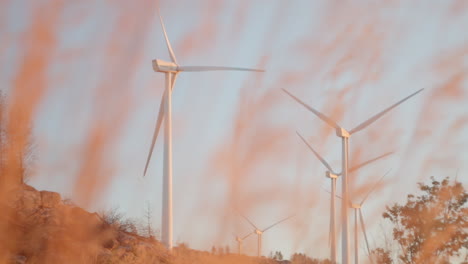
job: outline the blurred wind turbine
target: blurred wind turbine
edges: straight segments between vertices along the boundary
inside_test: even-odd
[[[171,112],[172,92],[177,76],[181,72],[219,71],[248,71],[263,72],[263,70],[231,67],[205,66],[181,66],[178,64],[167,34],[163,20],[158,10],[159,16],[167,47],[172,62],[168,62],[158,59],[152,61],[153,70],[157,72],[161,72],[165,74],[165,89],[161,101],[155,129],[151,145],[144,170],[144,176],[146,174],[153,150],[163,119],[165,119],[164,142],[164,155],[163,178],[162,234],[162,242],[168,249],[172,249],[172,116]]]
[[[378,183],[382,181],[384,177],[388,175],[392,169],[390,169],[379,179],[364,197],[362,201],[358,204],[350,203],[350,207],[354,209],[355,215],[355,228],[354,232],[355,252],[355,264],[358,264],[359,262],[358,247],[359,249],[358,236],[358,227],[359,223],[360,221],[360,223],[365,240],[368,254],[371,263],[373,263],[373,260],[371,254],[367,236],[366,231],[365,225],[362,213],[362,206],[369,196],[374,190],[378,185]],[[337,198],[342,199],[342,197],[338,195],[335,195]],[[324,190],[330,193],[332,193],[327,190]],[[358,220],[358,214],[359,216],[359,221]]]
[[[242,214],[240,214],[253,228],[254,226],[254,230],[251,234],[255,233],[256,234],[257,234],[258,243],[257,248],[257,256],[259,257],[261,256],[262,242],[262,237],[263,233],[277,225],[295,216],[294,214],[277,222],[276,222],[273,224],[262,230],[260,229],[251,222],[247,217]]]
[[[241,255],[242,253],[242,242],[251,235],[255,233],[253,232],[250,233],[243,237],[240,237],[236,235],[235,234],[235,238],[238,244],[238,255]]]
[[[307,146],[328,170],[325,175],[331,180],[331,187],[330,210],[330,227],[329,231],[330,245],[330,259],[332,263],[336,263],[336,232],[335,209],[336,182],[337,178],[343,173],[338,173],[333,170],[329,164],[305,139],[298,131],[297,134]],[[388,152],[384,154],[364,162],[358,165],[351,168],[349,172],[355,171],[373,162],[392,154],[394,152]]]
[[[349,137],[353,134],[362,130],[376,121],[388,112],[410,98],[421,92],[424,88],[417,91],[394,104],[363,122],[354,128],[348,131],[340,126],[333,120],[305,103],[296,97],[285,89],[282,89],[283,91],[330,126],[335,128],[337,136],[342,138],[342,173],[343,177],[342,186],[342,192],[343,196],[341,208],[342,212],[342,264],[349,264],[350,262],[349,230],[348,207],[349,200],[348,193],[348,163],[348,157]]]
[[[373,263],[367,236],[366,231],[365,225],[362,213],[362,206],[369,196],[388,173],[390,173],[391,169],[385,173],[374,185],[359,204],[351,204],[351,207],[354,209],[355,213],[355,229],[354,233],[355,237],[355,264],[359,264],[359,258],[358,249],[359,245],[358,240],[358,215],[359,213],[359,218],[362,230],[365,240],[369,258],[371,263]]]

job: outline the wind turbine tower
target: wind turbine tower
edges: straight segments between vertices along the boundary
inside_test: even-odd
[[[359,246],[358,234],[359,226],[359,221],[360,223],[361,227],[365,240],[368,253],[370,260],[371,263],[373,263],[367,236],[366,231],[364,220],[362,213],[362,207],[365,202],[369,196],[383,179],[392,170],[389,170],[379,179],[369,191],[359,204],[357,204],[351,203],[351,209],[352,207],[354,211],[355,225],[354,229],[355,255],[355,264],[359,264],[359,256],[358,252]],[[358,219],[359,216],[359,220]]]
[[[251,235],[254,233],[252,232],[247,235],[243,237],[235,236],[235,238],[237,242],[238,250],[238,255],[241,255],[242,253],[242,242]]]
[[[181,66],[178,63],[167,35],[166,29],[161,15],[159,15],[160,20],[167,47],[171,60],[170,62],[158,59],[152,61],[153,70],[165,74],[165,89],[161,101],[155,129],[151,145],[145,167],[144,174],[146,174],[153,150],[163,119],[165,120],[164,139],[164,160],[163,171],[162,226],[162,242],[170,251],[173,246],[173,234],[172,189],[172,104],[172,93],[177,76],[181,72],[221,71],[248,71],[263,72],[263,70],[231,67],[205,66]]]
[[[342,227],[342,264],[350,264],[350,247],[349,242],[350,236],[348,210],[349,201],[348,186],[348,176],[349,140],[350,136],[357,132],[362,130],[380,118],[388,112],[410,98],[421,92],[425,88],[423,88],[408,96],[368,119],[349,131],[340,126],[333,120],[327,116],[308,105],[292,94],[285,89],[283,91],[330,126],[334,128],[336,132],[336,135],[342,139],[342,193],[343,197],[341,207],[342,217],[341,221]]]
[[[327,170],[325,174],[327,178],[331,179],[330,216],[330,228],[329,232],[330,246],[330,259],[332,263],[337,263],[336,252],[336,225],[335,214],[336,212],[335,207],[336,185],[337,178],[343,173],[339,173],[335,172],[326,160],[311,146],[299,132],[296,132],[297,134],[306,145],[314,154],[328,170]],[[387,156],[392,154],[394,152],[388,152],[384,154],[364,162],[351,168],[349,172],[355,171],[367,165]]]

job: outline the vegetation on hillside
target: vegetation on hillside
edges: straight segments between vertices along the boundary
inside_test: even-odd
[[[455,259],[459,262],[468,263],[468,209],[467,204],[468,194],[462,184],[457,181],[450,181],[449,177],[438,182],[433,176],[429,184],[419,183],[420,195],[408,194],[406,203],[402,205],[396,204],[387,207],[382,217],[389,221],[393,227],[392,233],[396,246],[396,250],[378,248],[373,251],[377,263],[452,263]]]

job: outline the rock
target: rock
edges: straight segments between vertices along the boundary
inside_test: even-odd
[[[112,251],[113,255],[114,255],[118,257],[120,257],[124,255],[127,251],[131,249],[130,247],[123,246],[119,246],[119,247],[115,249]]]
[[[131,252],[125,252],[120,258],[121,262],[124,263],[134,263],[136,258],[136,256]]]
[[[119,246],[119,242],[115,239],[110,239],[106,241],[104,241],[103,246],[104,248],[112,250],[113,249]]]
[[[41,191],[40,194],[41,196],[42,206],[46,208],[54,208],[58,207],[61,203],[61,198],[60,194],[56,193],[57,192]]]
[[[21,186],[19,187],[26,191],[33,191],[37,192],[37,190],[33,187],[29,185],[25,184],[24,184]]]
[[[49,212],[46,219],[46,223],[53,226],[58,226],[62,225],[63,220],[63,216],[56,210],[52,210],[54,211]]]
[[[100,222],[98,218],[96,218],[94,214],[90,213],[83,209],[79,207],[72,207],[67,210],[67,214],[68,220],[77,224],[81,225],[85,224],[88,228],[95,227],[97,227]]]
[[[41,198],[40,194],[37,190],[33,189],[29,189],[27,190],[23,190],[21,194],[20,203],[21,208],[20,209],[24,211],[27,214],[34,212],[41,206]]]
[[[107,249],[100,250],[102,251],[98,253],[97,258],[97,263],[111,263],[112,256],[112,252],[108,249]]]
[[[23,219],[23,223],[27,225],[28,226],[34,226],[39,225],[43,227],[57,226],[61,226],[62,224],[63,217],[61,213],[57,210],[49,208],[39,208],[32,214],[27,215],[27,217]]]
[[[103,221],[101,217],[96,213],[90,213],[89,216],[89,220],[88,220],[90,224],[92,224],[94,226],[101,226],[103,223]]]
[[[13,263],[17,264],[34,263],[92,263],[107,264],[111,263],[124,264],[169,263],[170,253],[157,240],[143,237],[138,235],[131,221],[117,221],[113,224],[108,223],[98,214],[89,212],[77,206],[64,203],[58,193],[47,191],[38,191],[32,187],[24,185],[16,188],[0,207],[0,228],[4,224],[9,230],[8,236],[16,239],[15,244],[10,246],[10,241],[0,241],[0,250],[3,246],[9,250],[8,255],[0,255],[0,263]]]
[[[12,264],[25,264],[27,260],[27,258],[26,257],[21,255],[16,255],[18,256],[13,257],[11,261]]]

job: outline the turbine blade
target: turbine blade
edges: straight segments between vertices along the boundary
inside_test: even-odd
[[[423,90],[425,89],[423,88],[406,97],[396,103],[384,110],[365,121],[353,129],[348,132],[351,134],[353,134],[363,129],[371,124],[377,120],[385,114],[405,101],[419,93]]]
[[[153,151],[157,138],[162,122],[164,118],[164,108],[166,95],[167,91],[165,90],[161,99],[160,107],[155,129],[154,132],[152,141],[151,145],[147,159],[144,171],[144,175],[145,177],[152,155]]]
[[[180,71],[191,72],[210,71],[247,71],[260,72],[264,72],[264,70],[260,69],[245,68],[233,67],[213,66],[179,66],[178,69]]]
[[[313,113],[323,121],[327,123],[329,125],[336,129],[339,129],[340,127],[337,123],[330,118],[318,111],[308,105],[293,95],[288,91],[286,89],[282,89],[282,90],[296,101],[302,105],[306,108]]]
[[[394,153],[395,152],[388,152],[382,155],[369,160],[360,164],[349,169],[349,172],[352,172],[357,170],[373,162],[390,155]]]
[[[238,211],[238,212],[241,216],[242,217],[253,227],[258,230],[258,228],[249,220],[251,219],[249,219],[244,215]]]
[[[365,240],[368,253],[369,256],[371,256],[370,248],[369,245],[364,222],[362,212],[360,207],[359,209],[359,213],[361,226],[364,236]],[[371,261],[372,263],[372,258]]]
[[[361,207],[362,205],[373,191],[377,186],[379,182],[381,182],[383,179],[385,177],[390,173],[392,169],[388,170],[374,185],[369,191],[363,199],[361,203],[360,202]]]
[[[171,91],[173,90],[178,74],[179,73],[172,73],[171,84]]]
[[[296,131],[296,133],[308,147],[321,162],[330,172],[334,173],[334,172],[330,165],[326,162],[324,158],[320,156],[302,136],[299,132]]]
[[[285,221],[290,219],[291,218],[295,216],[295,214],[291,215],[290,216],[279,221],[271,225],[263,230],[261,231],[263,232],[268,231],[266,230],[270,229],[275,226]]]
[[[253,232],[250,233],[245,236],[240,239],[243,240],[247,238],[253,234],[255,233]]]
[[[159,9],[158,8],[158,13],[160,21],[163,31],[165,39],[169,54],[171,58],[172,62],[178,64],[174,53],[166,31],[165,25],[163,21],[163,19],[160,13]]]
[[[335,193],[335,197],[341,199],[343,198],[339,195],[337,194],[336,194]],[[324,188],[322,188],[325,192],[326,190],[326,192],[331,194],[331,192]]]

